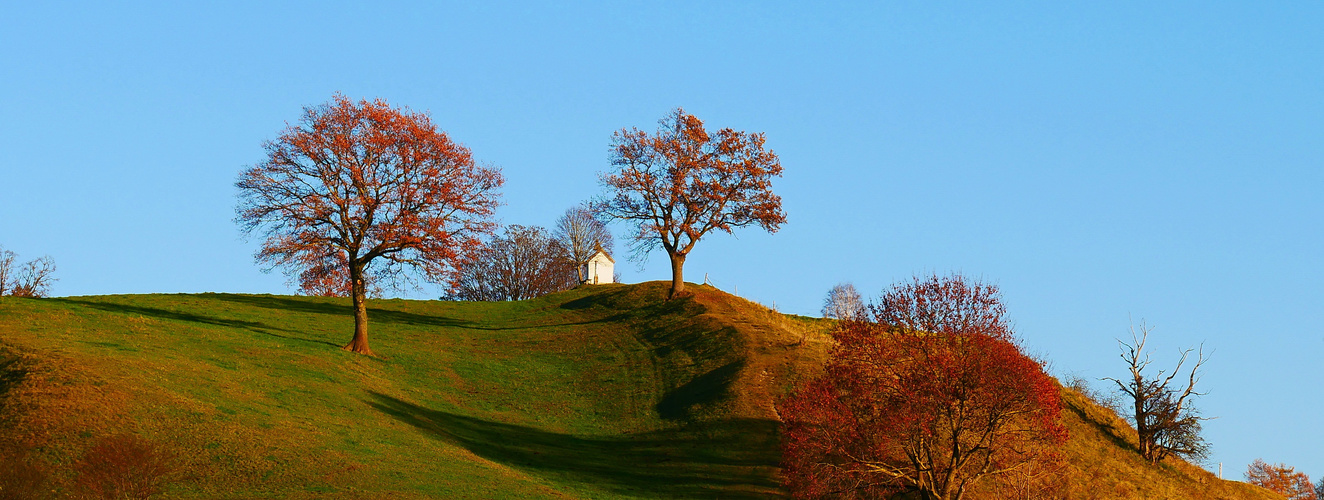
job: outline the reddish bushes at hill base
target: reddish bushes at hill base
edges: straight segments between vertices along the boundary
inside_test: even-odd
[[[911,491],[923,498],[960,499],[984,477],[1014,474],[1023,482],[1054,471],[1055,448],[1066,440],[1066,431],[1058,422],[1061,406],[1058,388],[1038,362],[1022,354],[1006,326],[996,288],[967,282],[959,276],[918,280],[894,287],[873,310],[875,322],[845,321],[832,332],[837,341],[824,375],[782,401],[778,407],[784,423],[784,471],[788,487],[797,498],[873,498],[891,493]]]

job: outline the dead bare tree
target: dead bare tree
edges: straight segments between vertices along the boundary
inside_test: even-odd
[[[1161,369],[1152,378],[1144,372],[1152,363],[1150,352],[1145,351],[1148,334],[1151,330],[1142,321],[1138,328],[1134,324],[1130,329],[1132,336],[1132,343],[1117,339],[1122,352],[1120,356],[1127,365],[1130,375],[1128,379],[1103,378],[1116,383],[1122,393],[1132,399],[1134,416],[1128,414],[1137,431],[1139,452],[1154,465],[1171,455],[1199,460],[1206,457],[1209,450],[1208,444],[1200,435],[1202,418],[1191,403],[1191,397],[1205,395],[1193,389],[1201,377],[1199,370],[1208,359],[1202,348],[1183,350],[1175,368],[1166,375]],[[1186,375],[1184,388],[1170,386],[1172,381],[1183,374],[1182,367],[1193,352],[1197,353],[1194,364]]]
[[[556,223],[554,237],[567,252],[577,269],[577,276],[580,283],[586,281],[585,266],[600,246],[610,254],[613,250],[614,242],[612,234],[596,216],[587,204],[580,204],[569,209]]]

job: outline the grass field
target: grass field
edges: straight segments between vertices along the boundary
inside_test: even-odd
[[[370,339],[377,357],[358,356],[339,349],[353,330],[347,299],[229,294],[110,296],[0,300],[0,443],[30,451],[26,459],[51,472],[47,489],[66,494],[73,483],[72,464],[100,438],[130,433],[171,455],[174,472],[163,498],[760,498],[780,496],[774,397],[816,371],[828,349],[824,320],[783,315],[708,287],[693,285],[694,296],[666,302],[666,283],[585,287],[524,302],[488,303],[391,300],[370,301]],[[1077,393],[1067,389],[1071,498],[1274,498],[1255,488],[1218,479],[1198,468],[1175,460],[1155,470],[1137,459],[1124,422]]]

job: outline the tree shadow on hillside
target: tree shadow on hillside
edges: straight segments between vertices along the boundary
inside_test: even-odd
[[[212,294],[205,297],[245,305],[281,311],[290,311],[352,318],[353,314],[352,307],[347,298],[341,304],[267,295]],[[446,327],[468,326],[469,322],[447,317],[412,313],[408,312],[368,307],[369,323],[387,323],[400,325]]]
[[[1064,398],[1065,406],[1079,417],[1084,422],[1094,427],[1101,435],[1110,440],[1118,448],[1124,450],[1139,453],[1137,445],[1129,441],[1118,432],[1124,432],[1124,429],[1119,429],[1111,423],[1098,420],[1092,417],[1087,410],[1074,402]]]
[[[433,437],[464,448],[484,458],[510,466],[556,477],[572,482],[585,483],[620,493],[658,495],[687,498],[721,498],[748,499],[781,497],[774,475],[779,455],[775,421],[746,419],[707,423],[691,427],[615,437],[607,436],[579,436],[546,431],[530,427],[480,419],[427,408],[373,391],[368,405]]]
[[[696,377],[667,393],[656,406],[659,416],[669,420],[683,420],[691,418],[694,410],[715,405],[730,397],[730,389],[745,364],[745,360],[741,359],[727,364]]]
[[[21,383],[28,376],[28,370],[21,362],[21,357],[8,355],[2,350],[0,350],[0,410],[6,408],[5,402],[10,391]],[[5,415],[0,412],[0,421],[4,420]]]
[[[221,318],[193,313],[156,308],[113,303],[82,300],[70,298],[49,299],[83,306],[108,312],[131,315],[136,315],[161,319],[204,324],[245,330],[264,335],[295,341],[318,343],[339,347],[339,345],[326,341],[299,337],[275,332],[292,332],[287,329],[276,327],[260,322]]]

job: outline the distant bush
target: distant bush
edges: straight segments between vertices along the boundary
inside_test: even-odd
[[[455,300],[490,301],[523,300],[573,288],[579,284],[574,263],[565,247],[545,229],[537,226],[512,225],[505,228],[504,234],[493,237],[488,243],[463,258],[452,278],[446,299]]]
[[[860,294],[851,283],[840,283],[832,288],[827,295],[822,312],[824,318],[847,320],[866,320],[866,307]]]
[[[1062,381],[1063,385],[1076,391],[1097,405],[1111,410],[1115,413],[1121,414],[1121,401],[1117,394],[1112,392],[1098,390],[1092,386],[1088,380],[1076,374],[1071,374],[1064,377]]]
[[[15,268],[16,254],[0,247],[0,296],[8,295],[19,297],[30,297],[37,298],[49,296],[51,286],[55,280],[54,275],[56,268],[52,258],[45,256],[25,263],[20,267]]]
[[[1317,500],[1316,492],[1308,476],[1300,472],[1296,472],[1294,468],[1285,464],[1268,464],[1261,459],[1256,459],[1248,468],[1246,475],[1248,482],[1265,488],[1285,496],[1289,500]]]
[[[77,490],[87,497],[102,499],[146,499],[160,493],[176,472],[175,457],[151,442],[130,434],[99,438],[75,465]]]
[[[11,449],[0,449],[0,499],[11,500],[32,500],[43,499],[52,497],[49,485],[49,473],[45,466],[34,458],[22,447]]]

